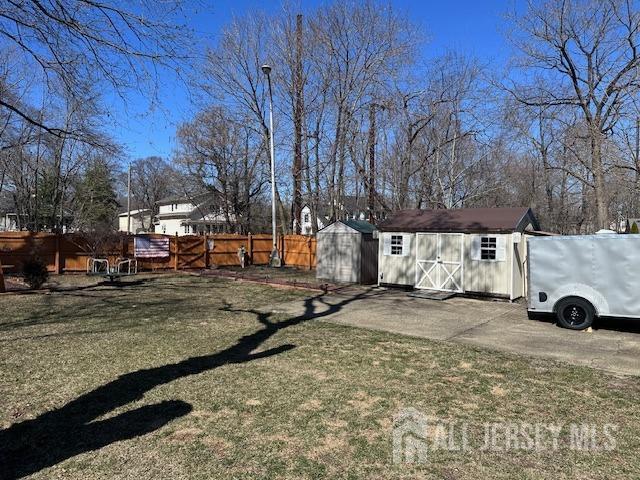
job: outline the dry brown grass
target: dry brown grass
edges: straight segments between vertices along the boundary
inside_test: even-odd
[[[0,449],[21,461],[18,467],[36,479],[108,479],[427,478],[471,479],[484,478],[640,478],[640,382],[634,378],[613,377],[597,371],[467,347],[348,328],[315,320],[297,321],[281,315],[263,315],[252,310],[307,295],[302,292],[188,276],[142,276],[143,283],[120,287],[95,287],[48,294],[3,297],[0,325],[0,428]],[[612,423],[620,425],[617,450],[593,452],[433,452],[423,466],[394,465],[391,461],[392,416],[403,406],[413,406],[430,417],[469,422],[478,436],[483,422]],[[256,346],[248,353],[237,345]]]

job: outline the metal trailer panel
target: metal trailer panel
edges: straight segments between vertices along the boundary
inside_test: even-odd
[[[640,235],[599,234],[599,235],[552,237],[538,237],[528,239],[529,298],[528,304],[529,310],[537,312],[553,312],[554,306],[561,299],[570,296],[577,296],[588,300],[594,307],[598,316],[614,316],[640,318],[640,276],[633,266],[640,264]],[[547,294],[547,301],[541,301],[540,292]]]

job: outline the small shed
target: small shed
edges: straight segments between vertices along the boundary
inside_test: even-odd
[[[536,218],[530,208],[466,208],[443,210],[402,210],[378,224],[380,234],[378,283],[460,293],[484,294],[515,299],[527,294],[527,259],[526,238],[531,235],[542,235]]]
[[[316,278],[339,283],[352,283],[369,284],[377,282],[378,247],[378,241],[374,234],[376,227],[366,221],[354,220],[335,221],[317,232],[317,255]]]

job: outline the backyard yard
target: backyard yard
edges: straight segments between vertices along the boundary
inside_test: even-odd
[[[191,275],[148,275],[126,280],[122,286],[97,285],[84,277],[57,277],[58,286],[48,293],[0,295],[0,478],[75,479],[116,479],[419,478],[450,479],[507,478],[601,479],[640,478],[640,380],[636,377],[614,376],[596,370],[451,343],[416,338],[324,322],[314,305],[322,302],[321,293]],[[580,424],[615,425],[615,448],[567,449],[563,432],[560,450],[433,449],[424,463],[410,464],[392,462],[392,431],[394,414],[409,406],[432,418],[469,424],[470,443],[482,444],[486,424],[501,422],[557,425]],[[269,305],[308,300],[305,314],[269,313]],[[330,312],[344,307],[340,302],[331,302]]]

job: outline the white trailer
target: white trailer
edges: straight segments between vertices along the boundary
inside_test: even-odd
[[[595,317],[617,317],[640,318],[640,235],[622,235],[605,233],[596,235],[539,237],[528,239],[528,309],[530,313],[554,313],[562,327],[578,330],[590,327]]]

